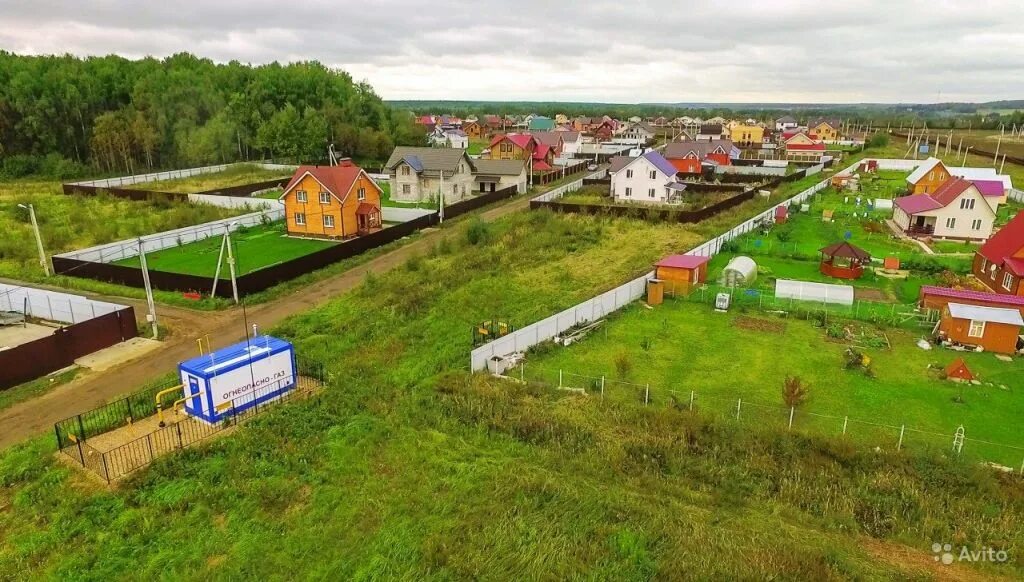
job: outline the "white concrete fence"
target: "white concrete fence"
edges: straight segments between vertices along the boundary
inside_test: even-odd
[[[213,221],[194,226],[171,230],[141,237],[147,253],[159,251],[164,249],[223,235],[226,228],[233,232],[243,226],[249,227],[284,219],[284,210],[279,208],[256,212],[235,217]],[[109,263],[136,256],[139,252],[138,239],[129,239],[60,254],[53,256],[92,262]]]
[[[89,186],[102,188],[113,187],[121,187],[141,183],[183,178],[204,174],[220,172],[237,165],[253,165],[265,170],[294,170],[298,166],[260,162],[237,162],[233,163],[216,165],[185,169],[134,175],[114,178],[75,182],[70,184],[74,185]]]
[[[1024,203],[1024,191],[1016,189],[1011,189],[1008,195],[1008,198],[1017,202]]]
[[[779,167],[775,166],[739,166],[731,165],[729,166],[716,166],[715,171],[718,174],[758,175],[781,177],[787,174],[787,167],[783,166]]]
[[[470,357],[470,368],[473,372],[487,370],[487,363],[491,358],[507,356],[515,352],[520,352],[560,334],[577,325],[601,318],[644,296],[647,281],[656,275],[651,271],[611,290],[550,317],[522,328],[510,334],[472,350]],[[720,235],[685,253],[689,255],[713,256],[719,252],[724,244],[757,228],[764,220],[773,220],[776,207],[802,203],[819,191],[829,186],[830,177],[764,211]],[[844,174],[853,172],[864,159],[837,173]],[[880,169],[895,169],[883,163],[890,160],[878,160]],[[534,199],[547,199],[549,193]],[[821,172],[821,166],[817,165],[817,172]]]
[[[0,311],[14,312],[51,321],[73,324],[85,321],[126,308],[118,304],[92,300],[83,296],[59,292],[5,284],[0,283]]]

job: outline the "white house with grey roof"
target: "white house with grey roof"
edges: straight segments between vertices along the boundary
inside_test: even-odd
[[[664,204],[678,201],[686,186],[677,179],[677,172],[674,166],[656,150],[651,150],[637,157],[621,157],[613,158],[609,172],[611,176],[611,195],[616,202],[628,202],[648,204]]]
[[[437,200],[443,192],[445,203],[457,202],[471,195],[474,189],[474,162],[467,154],[465,149],[457,148],[440,148],[400,146],[394,150],[385,166],[391,185],[391,201],[415,203]]]

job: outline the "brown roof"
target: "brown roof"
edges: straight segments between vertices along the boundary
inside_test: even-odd
[[[613,173],[619,171],[635,159],[634,157],[626,156],[616,156],[611,158],[609,172]]]
[[[944,207],[950,204],[972,185],[970,181],[958,178],[945,181],[940,187],[929,195]]]
[[[846,241],[842,241],[825,247],[819,250],[822,254],[833,257],[849,258],[861,261],[869,261],[871,258],[870,254]]]
[[[343,201],[362,172],[362,169],[355,165],[323,166],[306,165],[299,167],[285,188],[282,197],[292,189],[307,173],[314,177],[324,188],[336,197],[339,201]]]

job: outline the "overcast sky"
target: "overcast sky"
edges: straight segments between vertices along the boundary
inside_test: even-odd
[[[368,80],[384,99],[436,99],[643,102],[901,102],[976,101],[1024,98],[1024,1],[790,0],[743,2],[673,0],[664,2],[523,0],[499,3],[485,0],[285,1],[244,0],[0,0],[0,48],[23,54],[69,53],[84,55],[164,56],[185,50],[218,61],[268,62],[311,59],[348,70],[355,78]]]

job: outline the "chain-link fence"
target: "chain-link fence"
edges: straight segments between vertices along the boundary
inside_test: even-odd
[[[855,416],[810,412],[799,406],[790,406],[692,390],[629,382],[611,377],[575,373],[567,370],[521,364],[506,371],[506,377],[520,381],[536,383],[620,403],[647,406],[669,406],[719,421],[733,422],[756,429],[782,429],[817,435],[839,437],[857,445],[887,451],[905,451],[917,453],[942,453],[968,461],[986,463],[1024,476],[1024,447],[970,437],[970,427],[959,426],[941,430],[910,426],[904,423],[876,418],[869,420]]]

